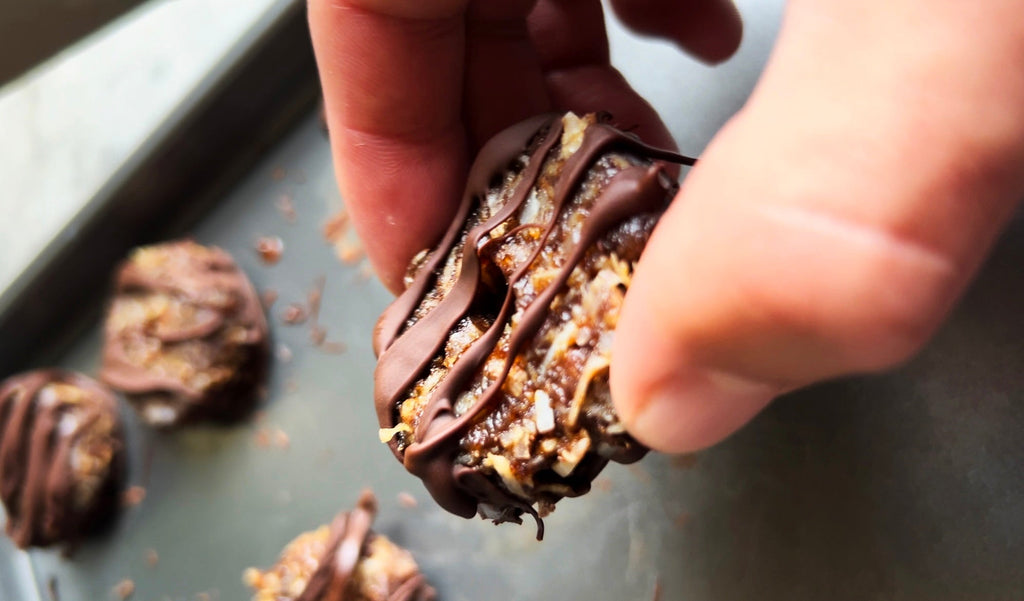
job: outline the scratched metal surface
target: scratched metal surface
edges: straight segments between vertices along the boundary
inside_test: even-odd
[[[595,600],[651,599],[659,587],[662,600],[926,599],[939,601],[1020,599],[1024,586],[1024,235],[1024,220],[1017,219],[947,327],[920,357],[895,373],[828,384],[785,398],[726,443],[690,459],[652,455],[634,467],[610,466],[585,498],[564,501],[547,522],[547,540],[536,543],[533,528],[462,520],[436,509],[417,480],[405,473],[377,438],[371,399],[373,360],[369,342],[372,325],[390,296],[357,265],[341,264],[319,233],[324,219],[341,205],[334,185],[327,143],[312,115],[274,149],[191,230],[196,239],[229,249],[260,289],[274,288],[280,295],[271,312],[275,350],[292,358],[274,361],[261,419],[221,428],[200,427],[164,435],[146,430],[126,409],[131,461],[129,483],[147,487],[145,501],[127,510],[106,534],[85,544],[70,560],[53,551],[18,552],[0,538],[0,600],[47,599],[47,583],[54,578],[62,600],[102,600],[124,578],[135,582],[135,599],[247,599],[240,577],[246,566],[267,566],[295,534],[327,521],[365,486],[375,489],[383,506],[377,528],[412,550],[445,600]],[[321,324],[348,349],[338,356],[312,347],[307,326],[284,326],[279,315],[288,302],[300,301],[318,277],[326,277]],[[98,325],[93,325],[61,355],[60,364],[91,373],[99,360]],[[286,247],[280,264],[263,266],[252,249],[260,235],[280,235]],[[714,116],[672,126],[684,149],[714,132]],[[739,98],[734,78],[710,89],[703,106],[710,112]],[[649,91],[659,109],[670,109],[685,81]],[[288,449],[260,445],[262,431],[287,433]],[[275,205],[284,194],[293,201],[297,221],[289,223]],[[420,501],[416,508],[402,507],[395,497],[406,490]],[[764,48],[740,66],[755,73]],[[764,41],[772,30],[756,28],[747,34]],[[146,562],[150,548],[160,557],[155,567]],[[635,51],[619,45],[619,57]]]

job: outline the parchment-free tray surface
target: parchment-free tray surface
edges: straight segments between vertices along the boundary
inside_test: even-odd
[[[145,501],[124,511],[108,533],[83,545],[70,561],[54,551],[18,552],[0,537],[0,599],[30,599],[33,585],[47,598],[47,583],[54,578],[62,601],[109,599],[118,581],[132,579],[137,600],[196,599],[204,592],[224,601],[249,598],[240,578],[246,566],[269,566],[288,540],[350,506],[364,487],[375,489],[382,503],[378,529],[413,551],[444,600],[651,600],[659,587],[662,600],[928,599],[937,601],[1019,599],[1024,586],[1024,310],[1024,223],[1017,219],[949,325],[917,360],[890,375],[858,378],[825,385],[785,398],[728,442],[693,458],[652,455],[634,467],[610,466],[587,497],[564,501],[547,521],[547,540],[536,543],[533,528],[463,520],[442,512],[378,441],[372,403],[371,328],[390,296],[357,265],[341,264],[319,232],[326,217],[340,209],[326,140],[312,114],[264,158],[190,231],[199,242],[219,245],[234,254],[259,289],[279,292],[270,319],[277,358],[271,371],[260,418],[229,427],[201,427],[160,435],[140,426],[126,408],[131,469],[127,483],[146,486]],[[337,356],[312,347],[307,326],[284,326],[279,316],[289,302],[300,302],[318,277],[326,278],[320,322],[348,350]],[[92,373],[99,363],[99,323],[95,323],[60,356],[58,364]],[[253,244],[262,235],[281,236],[286,249],[279,264],[267,267],[257,257]],[[287,449],[259,444],[261,430],[287,433]],[[289,224],[277,206],[284,195],[295,205],[296,221]],[[407,509],[396,500],[402,490],[412,494],[420,505]],[[160,556],[155,568],[146,563],[150,548]]]

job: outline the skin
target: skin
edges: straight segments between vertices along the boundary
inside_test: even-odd
[[[711,142],[656,230],[640,262],[618,328],[610,380],[617,408],[630,433],[656,450],[683,452],[704,448],[729,436],[781,393],[832,377],[891,369],[915,355],[944,321],[1024,195],[1024,1],[868,0],[790,0],[773,55],[751,98]],[[472,154],[490,135],[530,115],[549,110],[609,111],[653,144],[671,146],[671,138],[653,110],[610,65],[601,5],[595,0],[310,0],[310,22],[323,83],[338,182],[366,248],[384,282],[396,292],[409,257],[438,239],[452,216]],[[638,32],[665,37],[707,63],[724,60],[738,47],[743,26],[727,0],[615,0],[611,3],[624,22]]]

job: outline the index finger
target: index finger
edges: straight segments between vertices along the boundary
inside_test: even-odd
[[[467,141],[461,116],[466,0],[309,0],[309,15],[311,31],[325,98],[326,114],[340,190],[369,256],[386,285],[394,291],[401,289],[401,276],[410,257],[436,239],[450,221],[460,194],[467,166]]]

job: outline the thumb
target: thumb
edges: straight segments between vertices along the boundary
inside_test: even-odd
[[[611,373],[612,394],[623,423],[638,440],[663,451],[691,451],[713,444],[743,425],[778,394],[822,379],[889,368],[911,357],[940,325],[1011,215],[1024,187],[1024,71],[1010,66],[1024,62],[1024,28],[1012,0],[976,3],[899,0],[859,3],[793,0],[774,57],[748,104],[715,138],[656,229],[637,268],[619,323]]]

